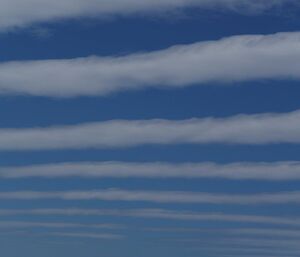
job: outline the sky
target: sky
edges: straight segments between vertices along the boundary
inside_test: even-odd
[[[300,255],[300,87],[300,6],[297,0],[54,0],[1,0],[0,7],[0,252],[4,257],[155,257],[219,257],[296,257]]]

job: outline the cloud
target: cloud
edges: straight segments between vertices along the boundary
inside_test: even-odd
[[[149,227],[142,230],[153,232],[157,232],[162,233],[164,232],[169,233],[176,233],[180,234],[185,233],[189,234],[198,233],[206,233],[209,235],[222,235],[227,237],[232,236],[248,236],[262,237],[267,238],[265,237],[280,238],[284,237],[287,238],[300,238],[300,230],[295,229],[261,228],[233,228],[221,229],[201,228],[195,227],[197,228],[183,227]]]
[[[244,223],[267,224],[280,225],[296,227],[300,227],[300,221],[299,217],[287,217],[269,216],[247,215],[236,214],[218,213],[204,213],[185,211],[179,211],[163,209],[0,209],[0,216],[28,215],[43,216],[103,216],[122,217],[143,218],[152,219],[192,221],[200,221],[229,222]]]
[[[118,229],[122,228],[122,226],[115,224],[94,224],[74,223],[63,223],[43,222],[32,222],[12,221],[7,221],[7,220],[4,222],[0,222],[0,228],[48,228],[52,229],[63,228],[87,228],[108,229]]]
[[[239,235],[257,236],[270,237],[279,237],[298,238],[299,240],[300,236],[300,232],[299,230],[291,229],[293,230],[279,229],[273,229],[267,228],[269,229],[261,228],[241,228],[239,229],[233,229],[225,230],[224,232],[228,234]]]
[[[72,237],[81,238],[98,239],[121,239],[125,236],[114,234],[109,234],[89,233],[68,233],[60,232],[57,232],[53,233],[47,233],[47,235],[63,237]]]
[[[274,80],[292,79],[300,80],[300,33],[295,31],[290,33],[282,33],[265,36],[261,35],[238,36],[226,38],[216,41],[202,42],[190,45],[177,46],[164,50],[155,52],[135,54],[124,56],[102,57],[91,57],[74,59],[56,60],[24,61],[6,62],[0,64],[0,94],[44,96],[51,97],[102,96],[117,92],[150,88],[180,88],[195,85],[202,85],[210,83],[227,84],[238,82],[269,79]]]
[[[247,247],[248,246],[242,245],[244,246],[238,245],[230,245],[227,241],[227,245],[221,246],[215,247],[217,246],[206,246],[202,245],[197,247],[193,246],[195,247],[190,246],[190,250],[191,248],[197,251],[202,250],[210,251],[213,253],[209,256],[216,257],[222,255],[222,257],[240,257],[241,255],[247,257],[280,257],[283,255],[287,257],[297,257],[299,252],[299,247],[293,247],[293,249],[290,247],[283,246],[279,247],[280,248],[276,247],[276,242],[274,242],[274,246],[272,247],[264,246],[255,246],[251,245]]]
[[[263,10],[289,3],[298,3],[294,0],[207,0],[112,0],[56,0],[52,1],[46,0],[2,0],[0,6],[0,30],[4,31],[9,29],[27,26],[37,23],[46,22],[51,22],[64,19],[77,18],[91,18],[113,16],[121,16],[167,12],[193,7],[205,8],[218,10],[223,9],[232,10],[238,12],[259,12]]]
[[[114,178],[118,179],[135,178],[144,178],[148,179],[165,178],[183,178],[187,179],[204,178],[218,178],[223,179],[246,180],[250,179],[255,180],[277,181],[288,180],[300,180],[300,162],[286,162],[264,163],[235,163],[227,164],[205,163],[178,163],[174,164],[170,163],[141,163],[119,162],[100,162],[98,163],[72,163],[50,164],[29,166],[17,167],[4,167],[0,168],[0,178],[6,178],[11,179],[36,177],[43,178],[56,178],[71,177],[94,178]]]
[[[276,114],[241,115],[225,118],[210,118],[173,121],[169,120],[117,120],[68,126],[41,128],[11,129],[0,129],[0,151],[43,150],[66,149],[107,148],[121,148],[153,144],[169,145],[176,144],[205,144],[214,143],[237,144],[260,144],[289,143],[296,144],[300,143],[300,111],[290,112],[292,113]]]
[[[225,246],[230,244],[234,246],[234,245],[240,247],[251,246],[255,248],[256,247],[269,248],[273,248],[292,249],[290,250],[295,249],[299,250],[299,240],[285,239],[279,239],[281,240],[276,239],[248,238],[224,238],[226,239],[222,239],[222,241],[216,242],[216,246]],[[192,239],[189,241],[193,242],[192,241],[196,242],[198,240],[196,239]],[[247,256],[254,256],[252,255],[244,255]],[[198,239],[200,244],[201,240]],[[185,240],[186,243],[189,240]],[[274,255],[269,255],[272,256]]]
[[[215,240],[214,245],[215,249],[231,246],[232,248],[249,249],[250,247],[253,249],[265,249],[263,250],[272,249],[277,249],[281,251],[288,249],[294,251],[299,250],[299,239],[279,239],[281,240],[276,239],[256,238],[240,238],[222,238],[222,240]],[[189,246],[192,244],[196,244],[200,249],[202,245],[205,249],[208,245],[212,246],[210,241],[205,238],[188,238],[186,239],[176,239],[171,241],[179,243],[186,243],[184,244],[190,243]],[[260,256],[262,257],[267,256],[271,257],[272,256],[283,256],[279,254],[276,255],[263,253],[257,255],[250,252],[248,253],[241,251],[240,254],[233,254],[235,253],[222,255],[223,256],[242,256],[256,256]],[[284,256],[296,257],[295,253],[288,254],[288,250]]]
[[[271,193],[249,194],[221,194],[197,192],[175,191],[135,191],[116,189],[108,189],[106,190],[80,191],[50,191],[46,192],[38,191],[24,191],[4,192],[0,192],[0,200],[42,200],[47,199],[72,200],[77,200],[84,201],[89,200],[112,201],[140,202],[167,203],[179,203],[186,204],[184,203],[219,204],[237,204],[242,205],[247,204],[247,205],[251,204],[255,205],[260,204],[300,204],[300,192],[298,191]]]

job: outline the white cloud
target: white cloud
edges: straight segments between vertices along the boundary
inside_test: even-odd
[[[295,32],[291,33],[282,33],[265,36],[258,35],[230,37],[218,41],[202,42],[190,45],[172,47],[172,48],[156,52],[136,54],[120,57],[94,57],[63,60],[19,61],[0,64],[0,94],[27,94],[37,96],[64,97],[105,95],[115,92],[152,87],[159,88],[179,88],[197,84],[202,85],[208,83],[227,83],[269,79],[277,80],[286,79],[300,79],[300,33]]]
[[[296,111],[291,113],[277,114],[241,115],[221,119],[215,118],[195,119],[175,121],[167,120],[138,120],[134,121],[122,120],[117,120],[95,123],[82,124],[73,126],[52,127],[44,128],[12,129],[0,129],[0,150],[40,150],[63,149],[106,148],[111,148],[130,147],[151,144],[199,144],[216,143],[239,144],[259,144],[282,143],[300,143],[300,111]]]
[[[46,192],[38,191],[24,191],[4,192],[0,192],[0,200],[36,200],[49,199],[72,200],[83,200],[118,201],[136,202],[136,201],[160,203],[196,203],[219,204],[296,204],[300,204],[300,192],[298,191],[273,193],[247,194],[222,194],[197,192],[175,191],[135,191],[116,189],[108,189],[106,190],[82,191],[50,191]]]
[[[1,0],[0,7],[0,30],[5,30],[17,27],[22,27],[41,22],[49,22],[63,19],[89,17],[87,18],[140,14],[147,14],[170,11],[178,10],[189,7],[211,8],[216,9],[226,9],[244,12],[255,12],[264,10],[276,6],[280,6],[286,3],[295,3],[298,1],[292,0],[205,0],[51,0]]]
[[[197,178],[214,178],[242,180],[253,179],[273,181],[292,180],[300,180],[300,162],[286,162],[264,163],[233,163],[229,164],[203,163],[178,163],[174,164],[170,163],[141,163],[119,162],[100,162],[98,163],[71,163],[51,164],[17,167],[4,167],[0,168],[0,178],[8,178],[12,179],[33,177],[48,178],[74,177],[93,178],[145,178],[149,179],[162,178],[184,178],[188,179]]]

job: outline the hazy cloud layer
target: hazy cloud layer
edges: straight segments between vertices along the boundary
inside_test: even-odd
[[[156,52],[136,54],[120,57],[93,57],[63,60],[19,61],[0,64],[0,94],[27,94],[37,96],[64,97],[104,95],[116,92],[132,89],[142,89],[151,87],[160,88],[179,88],[194,85],[201,85],[209,83],[225,84],[245,81],[270,79],[274,80],[283,79],[300,79],[300,32],[282,33],[267,36],[255,35],[230,37],[217,41],[202,42],[190,45],[172,47],[172,48]]]
[[[254,204],[252,205],[261,204],[300,204],[300,192],[298,191],[273,193],[249,194],[223,194],[180,191],[136,191],[113,189],[106,190],[82,191],[47,191],[49,192],[36,191],[0,192],[0,200],[36,200],[49,199],[72,200],[90,200],[113,201],[139,202],[170,203],[196,203],[219,204]]]
[[[118,179],[127,178],[145,178],[149,179],[162,178],[184,178],[188,179],[199,178],[213,178],[228,179],[245,180],[249,179],[258,180],[278,181],[287,180],[300,180],[300,162],[286,162],[264,163],[234,163],[225,165],[213,163],[178,163],[174,164],[170,163],[141,163],[119,162],[100,162],[98,163],[71,163],[51,164],[17,167],[4,167],[0,168],[0,178],[7,178],[12,179],[38,177],[43,178],[83,177],[84,178],[114,178]]]
[[[135,14],[148,14],[155,13],[178,10],[189,7],[212,8],[217,10],[224,9],[233,10],[239,12],[257,12],[287,3],[298,3],[294,0],[207,0],[52,0],[2,0],[0,4],[0,30],[5,30],[17,27],[22,27],[41,22],[48,22],[71,18],[80,18],[84,17],[89,18],[96,17],[119,16]]]
[[[69,126],[41,128],[15,129],[0,129],[0,150],[43,150],[66,149],[103,148],[110,148],[131,147],[150,144],[162,144],[166,145],[177,144],[204,144],[215,143],[238,144],[261,144],[284,143],[291,143],[296,144],[300,143],[300,111],[290,113],[276,114],[241,115],[225,118],[213,118],[182,120],[177,121],[165,120],[138,120],[134,121],[122,120],[116,120],[96,123],[92,123]]]

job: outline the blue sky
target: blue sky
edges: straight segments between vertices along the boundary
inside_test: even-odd
[[[0,3],[0,97],[0,251],[7,257],[29,256],[34,257],[99,257],[161,257],[165,256],[182,257],[299,256],[300,224],[300,158],[300,91],[299,87],[300,73],[300,9],[297,1],[228,0],[161,1],[135,0],[113,1],[38,1],[26,0],[22,5],[16,0]]]

